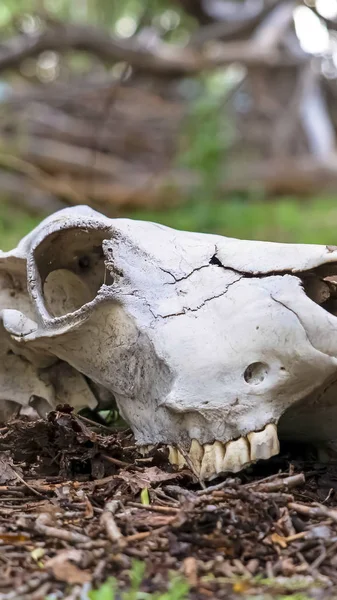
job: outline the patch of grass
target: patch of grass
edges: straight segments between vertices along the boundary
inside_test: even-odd
[[[284,198],[271,201],[264,201],[247,198],[243,199],[237,198],[219,201],[212,201],[204,205],[197,201],[191,201],[183,205],[164,210],[145,210],[133,211],[126,216],[133,218],[158,222],[171,227],[184,230],[212,233],[245,239],[250,239],[300,243],[313,243],[333,245],[337,243],[337,236],[335,224],[337,220],[337,203],[334,197],[316,197],[311,199]],[[19,240],[36,226],[40,219],[32,216],[0,200],[0,250],[8,250],[16,246]]]
[[[187,600],[189,587],[185,581],[178,577],[173,577],[170,582],[168,591],[163,593],[159,592],[150,593],[142,592],[140,589],[145,576],[145,563],[138,561],[134,561],[129,575],[130,579],[130,589],[121,592],[118,582],[115,578],[111,578],[101,586],[98,590],[89,592],[88,597],[91,600],[179,600]]]
[[[337,220],[337,203],[335,197],[317,197],[310,199],[297,199],[292,197],[269,201],[264,201],[246,198],[235,198],[230,200],[214,201],[204,205],[199,202],[190,202],[184,205],[161,211],[133,211],[132,217],[144,220],[156,221],[174,228],[192,231],[198,231],[223,235],[236,238],[301,243],[313,243],[335,245],[337,240],[335,224]]]
[[[30,232],[39,222],[41,219],[29,215],[25,210],[11,204],[5,200],[0,198],[0,249],[4,251],[9,250],[15,247],[20,239]]]

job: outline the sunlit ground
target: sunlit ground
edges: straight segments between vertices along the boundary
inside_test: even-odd
[[[162,211],[140,211],[131,213],[126,216],[163,223],[174,228],[215,233],[240,238],[288,242],[317,243],[336,245],[337,241],[337,203],[334,197],[310,199],[279,199],[267,202],[235,199],[209,203],[188,203],[182,206]],[[0,248],[5,251],[11,248],[40,221],[37,217],[33,217],[3,201],[0,201]]]

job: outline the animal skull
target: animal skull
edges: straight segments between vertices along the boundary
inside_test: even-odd
[[[15,250],[0,255],[1,290],[0,301],[2,327],[0,342],[0,414],[7,419],[14,406],[32,403],[42,413],[59,402],[70,402],[77,408],[97,404],[91,383],[98,384],[113,394],[123,417],[132,427],[138,444],[146,449],[157,443],[168,445],[170,461],[181,466],[186,462],[203,479],[210,479],[223,472],[236,472],[259,459],[266,459],[279,452],[277,428],[282,435],[296,440],[333,441],[336,437],[335,419],[337,415],[337,247],[281,244],[237,240],[214,235],[183,232],[152,223],[122,219],[109,219],[85,206],[62,210],[48,218],[19,243]]]

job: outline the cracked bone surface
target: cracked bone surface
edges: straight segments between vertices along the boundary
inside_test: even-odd
[[[336,442],[337,384],[337,247],[327,246],[280,244],[237,240],[215,235],[183,232],[152,223],[122,219],[109,219],[87,207],[73,207],[52,215],[22,240],[13,251],[0,254],[0,307],[1,313],[0,362],[0,419],[4,421],[21,406],[32,405],[42,414],[60,402],[68,402],[77,408],[103,402],[105,409],[114,396],[122,415],[133,429],[137,444],[147,447],[160,443],[169,447],[169,459],[181,468],[187,463],[201,479],[211,479],[222,473],[235,472],[260,459],[267,459],[279,451],[278,436],[295,440],[317,442]]]

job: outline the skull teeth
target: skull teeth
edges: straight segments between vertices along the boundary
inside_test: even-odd
[[[229,442],[226,446],[226,450],[224,459],[223,464],[223,472],[238,472],[248,464],[251,462],[248,442],[246,438],[242,437],[237,440]]]
[[[272,424],[268,424],[262,431],[249,433],[247,437],[249,441],[250,447],[250,457],[253,462],[260,459],[267,459],[273,455],[278,454],[279,450],[279,443],[277,435],[276,427]]]
[[[268,423],[262,431],[252,432],[245,437],[226,443],[216,441],[212,444],[206,444],[202,446],[196,439],[192,440],[188,456],[194,470],[199,476],[201,480],[206,480],[214,478],[221,473],[232,472],[238,472],[248,465],[261,459],[267,459],[279,453],[279,444],[276,426]],[[186,465],[185,459],[180,452],[176,448],[169,446],[169,462],[181,469]]]

